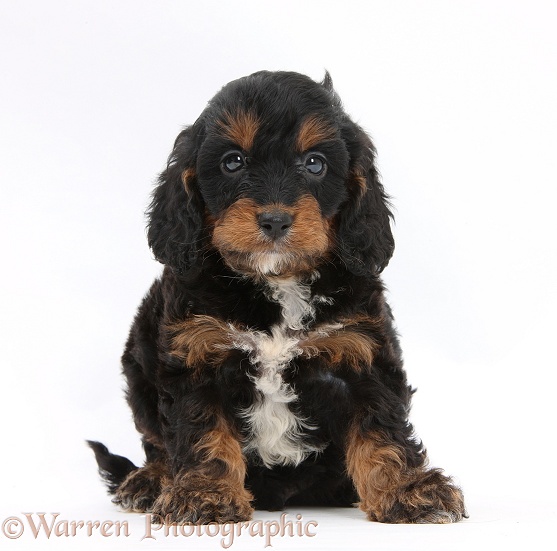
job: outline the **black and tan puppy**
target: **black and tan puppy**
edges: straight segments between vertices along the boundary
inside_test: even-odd
[[[115,503],[127,510],[153,513],[157,519],[180,524],[249,520],[254,507],[274,510],[296,505],[358,506],[374,521],[400,523],[448,523],[466,516],[461,492],[440,470],[426,468],[426,454],[408,419],[412,391],[406,381],[398,341],[380,277],[393,252],[389,205],[374,164],[375,150],[368,136],[346,114],[327,74],[323,84],[291,72],[259,72],[228,84],[212,99],[197,121],[180,134],[154,194],[149,212],[148,241],[156,257],[166,267],[141,304],[123,356],[123,371],[128,383],[127,398],[144,445],[147,460],[141,469],[95,442],[90,442]]]

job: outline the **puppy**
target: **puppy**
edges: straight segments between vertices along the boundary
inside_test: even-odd
[[[196,523],[246,521],[255,509],[281,510],[286,506],[350,506],[357,502],[370,520],[391,523],[449,523],[466,517],[461,491],[438,469],[428,469],[425,451],[408,420],[412,390],[405,377],[399,345],[380,275],[394,251],[389,204],[375,166],[375,148],[366,133],[346,115],[328,74],[321,84],[297,73],[263,71],[227,84],[210,102],[197,121],[180,133],[153,195],[148,215],[148,242],[164,269],[140,305],[122,359],[128,399],[147,457],[141,468],[97,442],[89,442],[114,502],[126,510],[151,513],[159,522]]]

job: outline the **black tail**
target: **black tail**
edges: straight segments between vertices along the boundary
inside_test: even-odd
[[[110,453],[106,446],[99,442],[91,441],[86,441],[94,452],[99,469],[99,474],[106,484],[110,494],[114,494],[119,486],[130,472],[139,469],[130,460],[124,457],[116,455]]]

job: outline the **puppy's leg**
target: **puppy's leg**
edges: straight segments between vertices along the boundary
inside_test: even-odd
[[[390,523],[447,523],[459,521],[466,516],[462,493],[440,469],[426,469],[425,464],[425,454],[421,455],[423,459],[417,466],[408,461],[410,454],[405,451],[404,447],[397,444],[382,431],[365,431],[356,423],[349,431],[346,454],[347,469],[352,478],[360,499],[359,507],[367,514],[369,520]]]
[[[161,523],[193,523],[197,524],[235,522],[250,520],[253,510],[250,503],[252,496],[244,487],[246,467],[240,444],[232,429],[223,416],[215,416],[206,431],[190,430],[188,435],[183,434],[177,437],[184,442],[194,438],[195,442],[188,452],[179,446],[174,457],[173,478],[162,488],[162,492],[154,504],[153,511],[156,516],[154,521]]]

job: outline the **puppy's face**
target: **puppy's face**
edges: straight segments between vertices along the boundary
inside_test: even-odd
[[[211,106],[204,140],[199,150],[196,167],[197,184],[206,206],[213,227],[212,242],[230,267],[239,272],[253,274],[290,274],[311,270],[330,253],[334,240],[334,217],[347,197],[346,182],[349,157],[327,91],[315,83],[309,89],[295,86],[281,87],[275,84],[257,89],[236,82],[222,91],[218,102]]]
[[[153,199],[149,236],[151,246],[160,259],[170,264],[172,242],[199,243],[202,234],[235,272],[254,276],[277,275],[295,275],[310,272],[335,255],[343,257],[347,266],[361,264],[360,255],[384,229],[390,215],[373,164],[373,147],[365,134],[345,114],[328,78],[321,85],[300,74],[261,72],[228,84],[213,99],[196,123],[178,137],[171,159]],[[177,172],[188,209],[175,217],[183,223],[171,225],[172,208],[181,209],[179,197],[171,194],[171,186]],[[358,243],[354,244],[350,229],[359,223],[363,226],[356,230]],[[380,229],[374,238],[366,239],[373,223]],[[370,201],[374,193],[377,213],[373,214]],[[195,257],[191,247],[182,253]],[[160,235],[166,229],[170,231],[163,239]]]

